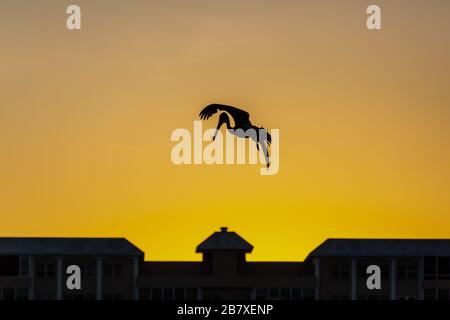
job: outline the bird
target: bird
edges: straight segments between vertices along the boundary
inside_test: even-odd
[[[221,112],[219,116],[219,121],[214,135],[212,139],[214,141],[218,132],[224,123],[229,133],[241,138],[251,138],[256,144],[257,150],[260,151],[260,144],[265,157],[267,169],[270,167],[270,158],[268,149],[272,141],[272,138],[269,132],[265,128],[256,126],[251,123],[249,113],[246,111],[233,106],[220,104],[208,104],[199,114],[201,120],[207,120],[215,114]],[[229,115],[231,116],[234,122],[234,127],[231,127]]]

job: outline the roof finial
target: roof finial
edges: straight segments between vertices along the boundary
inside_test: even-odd
[[[229,227],[222,227],[220,228],[221,232],[227,232],[228,228]]]

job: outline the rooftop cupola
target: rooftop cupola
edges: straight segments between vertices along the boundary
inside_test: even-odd
[[[252,252],[253,246],[236,233],[228,230],[228,227],[221,227],[219,232],[215,232],[200,244],[196,247],[196,253],[203,253],[203,261],[208,272],[215,275],[226,275],[228,276],[235,275],[239,272],[239,268],[245,261],[245,254]]]

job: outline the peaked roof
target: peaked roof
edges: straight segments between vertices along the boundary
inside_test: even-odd
[[[253,246],[237,234],[238,233],[228,231],[228,228],[222,227],[220,232],[215,232],[209,237],[196,247],[196,252],[221,251],[241,251],[249,253],[253,250]]]
[[[88,256],[92,255],[105,256],[142,256],[145,254],[130,242],[124,238],[0,238],[0,255],[61,255],[65,256],[72,255],[83,255]]]
[[[308,255],[308,258],[315,257],[331,257],[384,256],[390,257],[395,256],[413,257],[416,256],[450,256],[450,239],[328,239],[319,246]]]

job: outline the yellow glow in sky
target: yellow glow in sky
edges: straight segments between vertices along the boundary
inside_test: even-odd
[[[65,9],[72,1],[34,1],[17,0],[0,2],[1,71],[0,136],[0,235],[5,236],[124,236],[145,251],[147,260],[199,260],[194,247],[221,226],[227,226],[256,246],[250,260],[301,260],[316,246],[329,237],[415,237],[450,238],[450,89],[450,26],[448,1],[376,1],[382,9],[382,31],[369,31],[366,27],[366,1],[183,1],[76,1],[82,10],[82,31],[67,31]],[[273,176],[261,176],[257,165],[211,166],[175,166],[171,161],[171,132],[177,128],[191,128],[203,106],[213,102],[235,105],[249,111],[254,124],[280,129],[280,172]],[[204,122],[203,127],[216,127],[217,117]]]

